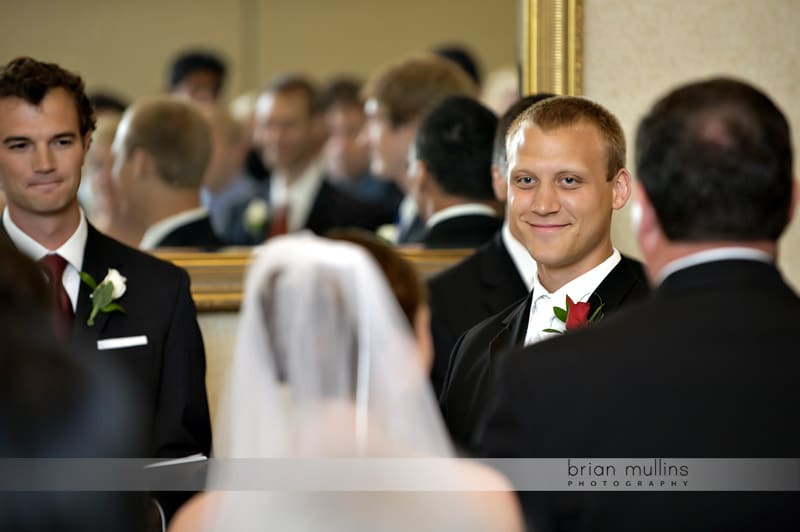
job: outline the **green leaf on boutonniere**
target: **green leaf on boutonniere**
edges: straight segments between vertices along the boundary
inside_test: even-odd
[[[564,309],[559,307],[554,306],[553,311],[555,315],[560,321],[565,322],[566,322],[567,316],[567,310]]]
[[[550,328],[546,328],[548,329],[543,329],[542,332],[553,333],[559,334],[563,334],[563,331],[558,330]]]
[[[100,309],[101,311],[106,313],[114,311],[119,311],[123,313],[125,313],[125,311],[123,307],[116,303],[111,303]]]
[[[597,321],[603,318],[602,309],[604,308],[604,304],[600,304],[595,310],[592,314],[589,319],[590,323],[591,322]]]
[[[91,275],[85,272],[80,272],[79,275],[81,280],[86,284],[93,290],[97,289],[97,284],[96,282]]]
[[[109,283],[102,283],[93,291],[92,296],[93,307],[88,320],[87,323],[90,327],[94,325],[94,320],[98,312],[108,305],[111,304],[112,300],[113,286]]]

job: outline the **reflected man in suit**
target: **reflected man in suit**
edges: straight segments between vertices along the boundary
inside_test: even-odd
[[[614,313],[618,308],[644,296],[648,290],[640,263],[620,255],[611,242],[612,213],[626,204],[630,194],[630,175],[625,166],[625,142],[623,130],[614,116],[601,106],[586,99],[562,96],[545,99],[526,110],[514,121],[507,134],[509,224],[538,265],[532,289],[527,298],[477,325],[461,337],[454,348],[440,401],[446,422],[456,443],[470,450],[478,421],[494,391],[490,377],[504,352],[510,349],[540,342],[565,330],[566,323],[557,318],[554,307],[565,308],[567,299],[589,305],[588,316]]]
[[[452,349],[459,337],[470,328],[526,296],[533,287],[533,280],[536,274],[536,264],[519,238],[513,234],[506,214],[506,220],[494,236],[474,253],[457,264],[431,277],[427,282],[431,312],[431,325],[435,354],[430,376],[437,398],[441,393]],[[493,142],[491,180],[495,198],[507,207],[506,153],[505,140],[507,131],[516,117],[523,111],[535,103],[554,95],[542,93],[521,98],[499,119]],[[474,295],[467,299],[461,297],[465,290]]]
[[[449,60],[432,54],[410,56],[386,65],[370,77],[363,91],[366,99],[365,109],[368,119],[361,140],[369,145],[371,152],[371,171],[377,177],[393,184],[401,190],[405,196],[398,209],[394,242],[398,244],[418,243],[425,234],[425,224],[418,215],[416,202],[411,194],[408,171],[409,153],[421,121],[439,101],[450,95],[477,96],[478,88],[465,72],[456,64]]]
[[[256,144],[261,147],[261,158],[271,168],[272,173],[257,197],[233,208],[235,225],[229,233],[236,244],[260,244],[267,238],[306,229],[320,235],[334,228],[355,227],[372,230],[389,221],[389,215],[379,207],[359,200],[333,184],[325,172],[321,154],[326,135],[322,113],[321,100],[316,86],[303,75],[288,75],[275,78],[265,87],[257,99],[253,133]],[[252,213],[259,211],[262,215],[253,217]]]
[[[207,118],[191,104],[171,97],[159,97],[134,103],[124,114],[116,132],[112,150],[114,157],[112,180],[120,200],[120,209],[132,224],[145,229],[139,248],[147,250],[162,247],[191,247],[214,251],[224,244],[214,232],[207,209],[200,205],[200,188],[209,163],[212,146],[211,130]]]
[[[476,248],[490,238],[501,227],[502,221],[497,215],[491,183],[491,167],[492,145],[497,118],[490,110],[472,98],[460,96],[451,96],[441,101],[420,124],[413,146],[410,169],[412,189],[420,215],[426,224],[426,231],[421,243],[428,249],[465,248]]]
[[[800,401],[797,317],[800,313],[800,299],[785,283],[775,265],[778,239],[794,211],[797,187],[794,183],[790,129],[785,116],[765,94],[741,81],[719,78],[678,87],[658,101],[638,126],[635,162],[641,185],[636,200],[637,235],[651,281],[656,287],[653,297],[596,326],[505,356],[497,376],[502,381],[481,440],[482,451],[493,457],[672,458],[685,458],[796,457],[800,443],[796,406]],[[794,493],[521,493],[529,524],[540,530],[562,529],[568,522],[572,530],[791,530],[799,527],[798,494]],[[734,476],[731,489],[746,489],[742,484]]]
[[[211,435],[205,384],[205,354],[186,272],[172,265],[128,247],[101,234],[89,224],[76,199],[82,166],[94,126],[93,111],[84,91],[83,80],[55,64],[45,63],[29,58],[18,58],[5,65],[0,73],[0,183],[8,201],[2,217],[2,229],[18,249],[32,258],[54,265],[49,275],[54,298],[54,324],[64,344],[75,356],[98,357],[122,370],[142,392],[145,419],[143,439],[147,442],[148,457],[178,457],[210,451]],[[116,301],[126,312],[99,312],[92,326],[87,324],[92,307],[91,288],[79,278],[83,271],[100,283],[111,267],[128,279],[125,291]],[[180,501],[174,496],[160,498],[168,517]]]

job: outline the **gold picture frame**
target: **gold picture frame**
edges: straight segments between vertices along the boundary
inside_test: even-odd
[[[522,0],[520,57],[521,65],[521,82],[523,94],[546,92],[562,95],[582,95],[583,47],[583,0]]]

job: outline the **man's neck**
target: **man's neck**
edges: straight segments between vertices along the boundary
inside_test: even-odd
[[[291,186],[293,184],[303,176],[313,162],[313,157],[308,157],[294,164],[285,166],[286,167],[275,169],[284,177],[287,186]]]
[[[148,212],[147,221],[148,227],[160,221],[185,211],[195,209],[200,206],[199,195],[199,191],[194,188],[165,188],[157,199],[158,200],[153,202]]]
[[[62,246],[75,232],[80,222],[80,210],[76,199],[76,201],[61,212],[51,215],[31,214],[8,205],[9,214],[14,223],[18,227],[31,238],[49,250],[55,250]]]
[[[537,274],[541,285],[551,293],[554,293],[566,284],[580,276],[590,271],[602,263],[611,256],[613,252],[613,248],[609,242],[608,246],[594,252],[583,260],[563,267],[553,267],[545,265],[541,263],[537,263]]]

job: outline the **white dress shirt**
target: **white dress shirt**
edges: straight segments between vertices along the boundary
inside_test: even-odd
[[[273,212],[282,207],[288,207],[288,232],[294,232],[304,228],[320,188],[324,180],[322,164],[320,160],[314,160],[294,182],[288,184],[285,175],[277,171],[270,177],[270,208]]]
[[[49,250],[33,239],[20,229],[12,220],[9,211],[5,209],[3,215],[3,225],[12,242],[20,251],[37,262],[46,255],[54,253],[64,258],[67,262],[62,278],[62,283],[69,298],[74,312],[76,308],[80,286],[80,275],[88,232],[88,225],[84,214],[81,209],[79,225],[69,239],[56,250]],[[98,283],[103,279],[95,279]]]
[[[602,282],[621,260],[621,256],[618,250],[613,249],[612,254],[604,261],[592,269],[570,281],[551,294],[541,284],[537,275],[534,279],[534,284],[533,288],[534,300],[531,307],[525,341],[526,346],[554,336],[558,333],[543,332],[544,328],[565,331],[565,323],[556,318],[553,309],[556,305],[566,310],[566,298],[568,294],[573,302],[586,302]]]
[[[763,251],[751,248],[730,246],[731,247],[721,247],[691,254],[675,260],[667,264],[659,273],[656,285],[660,285],[668,276],[680,270],[705,263],[723,260],[753,260],[771,264],[775,261],[769,254]]]
[[[462,216],[477,215],[496,217],[496,213],[494,209],[486,205],[478,203],[465,203],[467,204],[454,205],[440,210],[430,216],[426,223],[426,227],[430,228],[446,220]]]

